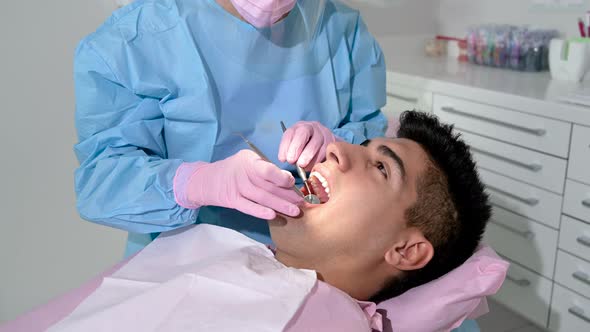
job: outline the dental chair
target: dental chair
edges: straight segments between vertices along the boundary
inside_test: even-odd
[[[466,319],[474,319],[488,312],[486,297],[495,293],[500,287],[506,275],[508,263],[497,256],[490,247],[482,247],[462,265],[439,279],[412,289],[401,295],[376,305],[370,302],[354,303],[347,297],[342,298],[338,289],[319,286],[316,293],[322,296],[310,296],[307,301],[292,318],[285,331],[290,332],[309,331],[309,326],[305,322],[314,321],[314,331],[323,332],[349,332],[366,331],[399,332],[438,332],[445,331],[475,332],[480,331],[475,321]]]
[[[383,325],[383,332],[431,332],[435,331],[478,332],[479,328],[473,319],[488,312],[486,297],[496,293],[504,281],[508,267],[508,263],[500,258],[491,248],[485,246],[479,248],[464,264],[440,278],[424,285],[414,288],[399,296],[378,304],[376,310],[381,314]],[[0,332],[28,332],[43,331],[67,316],[101,284],[103,278],[109,276],[126,264],[125,260],[82,286],[28,313],[24,314],[12,321],[0,326]]]
[[[459,328],[453,330],[453,332],[480,332],[479,326],[475,320],[467,320],[463,322]]]
[[[495,294],[500,288],[505,278],[509,264],[498,256],[490,247],[482,246],[462,265],[438,279],[410,290],[399,296],[381,303],[376,307],[384,313],[384,325],[391,327],[383,331],[401,331],[424,332],[440,331],[471,332],[480,331],[475,321],[469,320],[479,317],[488,312],[486,297]]]

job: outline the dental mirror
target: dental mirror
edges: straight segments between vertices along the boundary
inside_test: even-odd
[[[304,199],[305,201],[311,204],[321,204],[321,202],[317,196],[313,194],[309,194],[304,197]]]
[[[304,184],[307,190],[308,194],[304,198],[305,201],[311,204],[321,204],[321,202],[318,196],[312,193],[309,186],[307,182],[307,176],[305,172],[302,167],[296,165],[298,173]],[[282,120],[280,122],[283,133],[286,131],[286,127]]]

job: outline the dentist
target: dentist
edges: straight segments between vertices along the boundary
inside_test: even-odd
[[[279,214],[297,216],[302,199],[292,192],[294,163],[307,168],[324,159],[326,146],[337,139],[357,144],[385,133],[386,119],[379,110],[385,103],[385,66],[381,50],[356,11],[334,0],[138,0],[114,13],[101,27],[80,42],[75,54],[76,124],[79,139],[74,149],[80,164],[75,174],[78,213],[86,220],[129,231],[127,256],[147,245],[157,233],[196,223],[210,223],[232,228],[265,243],[270,243],[267,221]],[[252,153],[239,151],[245,148],[236,131],[244,135],[286,170],[281,170]],[[279,123],[282,119],[291,128],[283,135]]]

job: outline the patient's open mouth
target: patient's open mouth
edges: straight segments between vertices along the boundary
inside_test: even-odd
[[[307,182],[312,193],[311,194],[315,194],[320,200],[322,204],[327,202],[330,198],[330,189],[327,181],[319,172],[313,171],[310,175]],[[304,186],[303,191],[305,195],[309,194]]]

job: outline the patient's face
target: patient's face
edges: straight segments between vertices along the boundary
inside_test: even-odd
[[[338,264],[349,269],[370,269],[370,265],[381,259],[406,226],[404,212],[416,202],[416,184],[420,175],[426,168],[427,155],[420,145],[407,139],[381,139],[373,139],[367,146],[362,146],[339,142],[330,145],[327,150],[327,161],[314,166],[313,172],[319,172],[326,182],[330,197],[326,203],[319,205],[304,205],[300,218],[282,218],[270,222],[272,238],[280,251],[311,264],[303,267],[312,268],[327,264]],[[321,186],[318,181],[315,186]],[[323,190],[318,194],[323,195]]]

